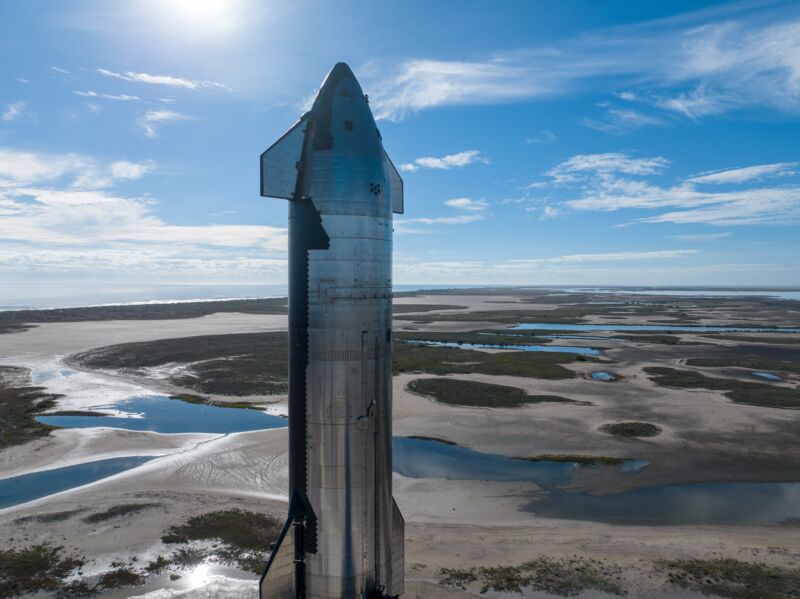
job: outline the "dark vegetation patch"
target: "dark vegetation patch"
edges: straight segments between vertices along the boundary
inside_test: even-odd
[[[104,413],[94,411],[72,410],[62,410],[64,411],[48,412],[42,415],[51,416],[70,416],[93,417],[105,417],[109,415]]]
[[[463,374],[472,373],[553,379],[573,378],[575,373],[561,365],[575,361],[588,361],[585,357],[570,353],[513,351],[492,353],[448,347],[435,347],[405,343],[395,343],[393,350],[393,374],[408,372],[427,372],[433,374]]]
[[[100,321],[113,320],[149,320],[193,318],[221,312],[232,312],[252,314],[287,314],[287,298],[265,298],[199,302],[173,303],[138,305],[83,307],[37,310],[17,310],[0,312],[0,333],[5,329],[14,330],[25,324],[36,323]]]
[[[46,544],[36,544],[23,549],[0,549],[0,598],[8,598],[41,591],[58,591],[63,588],[65,578],[84,564],[84,560],[80,558],[62,555],[63,547]]]
[[[569,463],[576,463],[582,465],[619,465],[625,462],[625,459],[616,457],[583,455],[565,454],[539,454],[539,455],[528,457],[516,457],[512,459],[535,462],[546,461]]]
[[[408,385],[409,391],[416,394],[434,398],[438,402],[450,405],[473,407],[514,408],[529,404],[548,402],[575,403],[571,400],[559,396],[539,395],[529,395],[522,389],[514,387],[464,380],[444,378],[413,379]]]
[[[745,343],[760,343],[786,345],[800,345],[800,338],[785,335],[777,336],[754,336],[742,335],[720,334],[706,334],[702,336],[714,340],[720,340],[735,341]]]
[[[128,567],[120,567],[104,573],[99,577],[97,585],[104,589],[113,589],[131,586],[137,586],[143,584],[147,578],[144,575]]]
[[[170,396],[169,398],[194,404],[200,404],[241,409],[252,409],[261,411],[259,404],[243,401],[228,402],[222,401],[217,401],[200,396],[189,394],[178,394]]]
[[[642,335],[638,334],[618,334],[611,337],[613,339],[642,343],[647,343],[671,345],[699,345],[695,342],[685,342],[678,336],[666,334],[646,334]]]
[[[519,593],[527,589],[563,596],[575,596],[587,590],[595,590],[617,595],[626,594],[621,585],[621,569],[604,561],[574,557],[561,559],[545,557],[540,557],[517,566],[505,566],[460,568],[441,568],[437,575],[437,582],[442,585],[462,589],[466,589],[474,584],[478,585],[482,594],[490,591]]]
[[[91,514],[83,519],[83,521],[92,524],[106,521],[111,519],[141,512],[145,510],[163,506],[161,503],[140,503],[136,504],[121,504],[113,506],[101,512]]]
[[[214,549],[215,556],[222,562],[235,565],[241,569],[258,574],[263,570],[270,548],[277,538],[283,526],[282,522],[268,515],[235,509],[210,512],[192,517],[183,524],[170,527],[162,537],[163,543],[187,543],[193,540],[218,540],[221,544]],[[189,559],[196,559],[198,554],[194,554],[192,548],[180,548],[171,556],[174,564]]]
[[[551,338],[519,334],[511,334],[500,331],[472,331],[470,332],[419,332],[415,333],[401,332],[396,332],[393,337],[399,341],[428,341],[466,344],[490,344],[513,345],[522,345],[534,343],[542,344],[551,342]]]
[[[150,574],[158,575],[171,565],[171,561],[163,556],[159,555],[156,559],[149,562],[145,567],[145,571]]]
[[[437,442],[446,445],[453,446],[457,446],[458,444],[452,441],[444,439],[437,437],[421,435],[409,435],[405,438]]]
[[[394,314],[417,312],[422,312],[444,310],[453,310],[457,309],[466,310],[468,306],[443,304],[394,304],[392,310]]]
[[[77,509],[31,515],[18,518],[13,521],[14,524],[20,525],[30,523],[51,523],[66,520],[78,514],[86,511],[86,508],[79,508]]]
[[[94,349],[71,356],[70,360],[84,367],[96,369],[122,369],[135,372],[139,369],[162,366],[173,363],[188,364],[188,372],[178,373],[168,378],[171,383],[203,393],[242,396],[260,394],[279,394],[288,392],[288,336],[286,332],[269,332],[225,335],[211,335],[123,344]]]
[[[648,437],[654,437],[661,433],[662,429],[654,424],[641,422],[621,422],[619,423],[611,423],[602,425],[599,429],[602,432],[617,436],[633,438]]]
[[[661,563],[668,571],[669,579],[673,584],[705,594],[735,599],[783,599],[793,597],[800,597],[800,569],[788,569],[762,564],[746,562],[732,559],[712,559],[710,560],[682,560],[668,561]]]
[[[688,365],[713,368],[720,367],[737,367],[760,371],[779,371],[800,374],[800,350],[795,351],[785,352],[785,359],[767,359],[756,356],[728,357],[705,357],[691,358],[686,361]]]
[[[14,445],[22,444],[35,439],[48,436],[53,429],[57,428],[37,422],[35,416],[54,407],[60,395],[44,393],[44,387],[26,386],[17,386],[20,380],[27,379],[29,373],[26,369],[11,367],[0,367],[0,449]]]
[[[682,389],[703,389],[723,391],[726,397],[737,403],[774,408],[800,408],[800,389],[776,386],[767,384],[734,380],[707,377],[699,373],[692,371],[679,370],[665,367],[647,367],[643,370],[651,376],[652,380],[661,386]]]
[[[671,319],[665,324],[693,324],[699,321],[697,317],[676,306],[673,302],[666,304],[653,303],[641,304],[637,303],[605,305],[579,303],[574,300],[569,303],[561,303],[558,308],[551,310],[524,309],[516,310],[492,310],[445,314],[435,314],[401,315],[394,317],[399,320],[412,320],[422,323],[441,321],[520,323],[546,322],[556,324],[578,324],[584,322],[587,316],[598,316],[613,320],[619,320],[630,317],[666,317]],[[528,303],[554,303],[551,296],[539,298],[522,300]]]

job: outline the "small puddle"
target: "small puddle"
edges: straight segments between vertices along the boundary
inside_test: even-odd
[[[563,346],[516,344],[487,344],[464,343],[436,341],[422,340],[410,340],[405,343],[413,343],[431,346],[439,346],[466,349],[507,349],[520,351],[539,352],[569,353],[596,356],[600,356],[601,352],[597,348],[583,347],[567,347]]]
[[[622,332],[631,331],[664,331],[710,333],[717,332],[776,333],[800,333],[800,328],[739,327],[690,325],[672,325],[668,324],[658,325],[635,325],[613,324],[563,324],[541,323],[522,323],[509,328],[513,330],[538,330],[577,331],[618,331]]]
[[[611,373],[602,371],[591,372],[591,379],[595,380],[607,382],[614,381],[616,380],[616,376]]]
[[[561,491],[554,491],[541,500],[532,502],[527,509],[541,517],[574,520],[584,520],[627,525],[671,525],[716,524],[762,525],[775,524],[800,517],[800,483],[716,483],[712,482],[638,488],[620,494],[599,496]]]
[[[0,479],[0,509],[34,500],[66,490],[87,484],[139,466],[153,459],[153,456],[134,456],[99,460],[76,465],[52,469]]]
[[[160,395],[149,395],[134,398],[108,405],[90,406],[91,410],[113,409],[119,416],[96,417],[92,416],[39,416],[35,419],[44,424],[69,428],[85,428],[106,427],[139,431],[148,431],[162,433],[228,433],[287,427],[287,420],[281,417],[264,413],[258,410],[224,407],[190,403]]]
[[[768,372],[758,371],[754,371],[750,373],[756,377],[770,381],[781,382],[783,381],[783,378],[777,375]]]

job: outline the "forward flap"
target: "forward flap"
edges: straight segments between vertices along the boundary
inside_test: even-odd
[[[297,181],[299,165],[302,158],[305,136],[308,120],[302,118],[261,155],[261,196],[288,199],[293,199]]]

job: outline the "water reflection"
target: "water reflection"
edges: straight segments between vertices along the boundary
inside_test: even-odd
[[[286,419],[257,410],[222,407],[204,404],[194,404],[158,395],[149,395],[129,399],[109,406],[101,405],[91,407],[100,410],[110,408],[124,413],[125,417],[57,416],[41,416],[36,419],[45,424],[62,427],[79,428],[110,427],[130,430],[166,433],[227,433],[258,430],[283,427],[287,425]]]
[[[409,340],[408,343],[418,344],[432,346],[452,347],[463,349],[507,349],[520,351],[541,352],[568,353],[596,356],[602,355],[598,349],[587,347],[573,347],[546,345],[514,344],[483,344],[450,342],[426,340]]]
[[[570,331],[660,331],[693,332],[703,333],[716,332],[776,333],[800,333],[800,328],[779,328],[708,326],[694,325],[673,325],[669,324],[657,325],[634,325],[612,324],[564,324],[542,323],[522,323],[510,328],[514,330],[547,330]]]
[[[800,483],[718,483],[713,482],[681,485],[667,485],[634,489],[620,494],[600,496],[578,493],[555,491],[529,505],[528,509],[540,517],[595,521],[617,524],[646,525],[729,524],[749,524],[756,525],[775,524],[800,517]]]

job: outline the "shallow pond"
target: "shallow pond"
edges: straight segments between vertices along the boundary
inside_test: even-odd
[[[598,356],[602,354],[598,349],[587,347],[567,347],[563,346],[516,344],[492,344],[488,343],[484,344],[466,343],[420,340],[410,340],[406,343],[412,343],[433,346],[451,347],[463,349],[507,349],[520,351],[539,352],[569,353],[585,355]]]
[[[591,378],[594,380],[602,381],[606,382],[615,381],[616,377],[612,373],[601,371],[591,372]]]
[[[479,452],[474,450],[429,439],[419,439],[404,437],[394,437],[393,442],[393,470],[401,475],[412,478],[441,478],[457,480],[532,481],[545,488],[568,484],[572,478],[572,470],[578,466],[575,462],[529,461],[511,458],[506,456]],[[627,460],[618,468],[624,472],[636,472],[647,464],[647,460]]]
[[[680,485],[665,485],[634,489],[620,494],[599,496],[582,493],[556,491],[529,505],[528,509],[540,517],[596,521],[616,524],[645,525],[736,524],[750,524],[754,525],[775,524],[800,517],[800,483],[756,483],[711,482]]]
[[[97,405],[90,408],[96,410],[111,408],[124,416],[107,416],[103,417],[83,416],[40,416],[36,419],[45,424],[62,427],[78,428],[109,427],[130,430],[164,433],[227,433],[276,428],[287,426],[287,420],[281,417],[267,414],[258,410],[219,407],[211,405],[190,403],[160,395],[149,395],[130,399],[110,405]]]
[[[564,324],[542,323],[523,323],[511,327],[512,330],[548,330],[571,331],[665,331],[711,333],[737,332],[754,333],[800,333],[800,328],[774,328],[742,327],[675,325],[666,324],[662,325],[635,325],[613,324]]]
[[[90,483],[139,466],[153,459],[153,456],[133,456],[100,460],[86,463],[0,479],[0,509],[36,499]]]
[[[754,371],[750,373],[756,377],[771,381],[779,382],[783,381],[783,378],[777,375],[768,372],[758,371]]]

